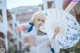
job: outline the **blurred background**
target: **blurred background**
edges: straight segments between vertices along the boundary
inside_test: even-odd
[[[9,52],[12,53],[21,53],[21,49],[22,51],[25,46],[23,45],[25,44],[24,41],[24,37],[27,33],[27,29],[29,28],[29,24],[28,24],[32,16],[35,12],[48,9],[55,8],[55,1],[57,0],[0,0],[0,52],[9,53]],[[69,12],[75,17],[79,24],[80,26],[80,2],[69,2],[66,0],[59,0],[64,2],[62,4],[60,3],[58,4],[62,6],[60,7],[59,8],[63,7],[62,8],[62,9],[68,12]],[[66,49],[61,49],[60,53],[80,53],[80,39],[79,41],[74,47]]]

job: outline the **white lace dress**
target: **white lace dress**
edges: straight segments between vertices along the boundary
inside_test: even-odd
[[[38,37],[37,32],[38,32],[36,28],[34,26],[33,29],[29,34],[29,35],[33,35],[31,36],[35,37],[35,45],[37,46],[32,46],[34,47],[30,48],[30,53],[52,53],[49,46],[47,46],[47,41],[49,41],[49,36],[47,35],[40,35],[42,36],[39,35]],[[52,39],[54,40],[51,40],[51,42],[52,46],[50,46],[54,48],[55,52],[56,53],[59,53],[60,48],[59,48],[57,43],[56,40]],[[52,45],[54,44],[55,46]],[[54,42],[54,41],[55,41],[56,42]],[[56,52],[56,51],[57,51],[58,52]]]

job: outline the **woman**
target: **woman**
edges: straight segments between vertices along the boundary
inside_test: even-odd
[[[32,50],[36,52],[31,52],[31,53],[53,53],[54,52],[52,48],[50,48],[51,47],[51,43],[52,42],[49,37],[50,37],[50,35],[48,35],[47,34],[41,31],[40,27],[44,25],[46,17],[45,16],[44,13],[41,11],[34,14],[33,17],[32,16],[31,23],[30,24],[31,25],[30,28],[28,30],[29,33],[28,33],[28,38],[27,38],[29,43],[28,45],[30,49],[30,52]],[[58,34],[59,30],[61,29],[58,27],[55,29],[54,33],[51,38],[54,39],[56,35]],[[56,50],[55,53],[56,53]],[[31,41],[33,41],[31,42]],[[36,48],[34,49],[34,48]],[[33,42],[33,43],[32,43]],[[54,49],[55,50],[55,49]]]

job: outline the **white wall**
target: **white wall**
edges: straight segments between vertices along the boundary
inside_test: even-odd
[[[6,8],[7,8],[6,4],[6,0],[0,0],[0,9],[2,9],[2,15],[3,21],[4,22],[0,23],[0,32],[3,32],[5,36],[4,35],[5,43],[6,50],[8,50],[8,45],[7,32],[7,21]]]

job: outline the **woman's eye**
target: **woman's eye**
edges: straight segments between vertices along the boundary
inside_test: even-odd
[[[40,19],[37,20],[40,21]]]
[[[44,20],[41,21],[44,22]]]

